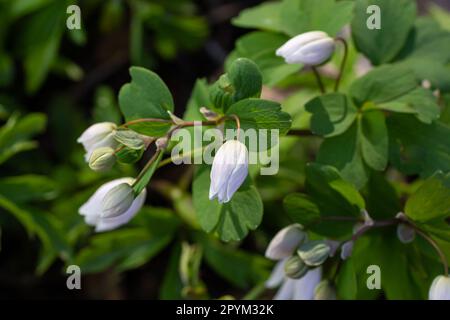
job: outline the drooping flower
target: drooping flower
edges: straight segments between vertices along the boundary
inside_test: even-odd
[[[286,258],[292,255],[298,246],[307,239],[307,235],[302,229],[301,225],[297,224],[293,224],[284,228],[277,233],[271,241],[266,249],[265,256],[270,259],[274,260],[278,260]]]
[[[83,132],[81,136],[77,140],[77,142],[82,144],[86,152],[85,156],[85,160],[88,162],[91,155],[94,150],[103,147],[110,147],[114,149],[118,143],[115,141],[114,136],[115,131],[117,128],[116,124],[109,122],[100,122],[92,125]]]
[[[433,281],[429,291],[429,300],[450,300],[450,277],[441,275],[437,277],[436,277]]]
[[[335,42],[333,38],[329,37],[327,33],[320,31],[311,31],[296,36],[289,40],[276,51],[276,55],[284,58],[286,63],[291,64],[302,64],[312,66],[320,65],[331,57],[335,49]]]
[[[276,300],[314,300],[314,293],[316,286],[320,283],[322,275],[322,271],[321,267],[310,269],[304,276],[299,279],[291,279],[286,276],[284,270],[284,265],[287,259],[285,259],[278,262],[275,266],[270,277],[266,282],[266,288],[275,288],[281,285],[273,299]]]
[[[211,182],[210,186],[209,199],[212,200],[217,197],[220,204],[221,203],[225,203],[230,201],[234,193],[236,192],[246,179],[248,172],[248,151],[246,146],[242,143],[236,140],[229,140],[220,147],[215,156],[213,162],[210,176]]]
[[[127,188],[123,187],[124,184],[131,185],[134,180],[131,178],[120,178],[104,184],[91,196],[87,202],[80,207],[79,213],[85,217],[85,222],[89,225],[95,226],[96,232],[111,230],[129,222],[138,212],[144,204],[146,196],[146,192],[145,188],[136,198],[132,197],[130,202],[130,197],[125,189],[129,190],[132,187]],[[119,187],[122,191],[114,191],[114,188]],[[111,198],[117,195],[120,198]]]

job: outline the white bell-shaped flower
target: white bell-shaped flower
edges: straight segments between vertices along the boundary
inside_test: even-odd
[[[87,128],[77,140],[78,143],[81,143],[86,151],[85,160],[88,162],[91,155],[94,150],[103,147],[110,147],[114,149],[118,144],[114,138],[115,131],[117,128],[116,124],[109,122],[102,122],[94,124]]]
[[[246,146],[238,140],[229,140],[220,147],[215,156],[213,162],[210,176],[211,182],[210,186],[209,199],[212,200],[217,197],[220,204],[223,203],[229,202],[234,194],[244,182],[248,174],[248,151]]]
[[[276,55],[283,57],[288,64],[302,64],[312,66],[320,65],[331,57],[335,49],[335,42],[333,38],[329,37],[327,33],[320,31],[311,31],[296,36],[289,40],[276,51]]]
[[[146,195],[146,191],[145,189],[129,203],[129,196],[123,197],[127,200],[123,207],[118,203],[114,206],[105,206],[105,198],[109,192],[116,187],[124,184],[125,183],[129,185],[133,183],[134,179],[130,178],[120,178],[104,184],[91,196],[87,202],[80,207],[79,213],[85,217],[85,222],[89,225],[95,226],[97,232],[111,230],[129,222],[138,212],[142,207],[145,201]],[[119,206],[121,210],[114,210],[118,208]]]
[[[437,277],[436,277],[433,281],[429,291],[429,300],[450,300],[450,277],[441,275]]]
[[[293,224],[284,228],[277,233],[273,238],[266,249],[265,256],[270,259],[275,260],[280,260],[288,257],[292,255],[301,243],[307,240],[307,235],[299,224]]]
[[[315,289],[320,282],[322,277],[322,271],[321,267],[310,269],[304,276],[299,279],[292,279],[287,277],[284,272],[284,265],[287,259],[279,261],[275,266],[270,277],[265,284],[266,288],[275,288],[281,285],[281,286],[273,298],[275,300],[313,300],[314,298]]]

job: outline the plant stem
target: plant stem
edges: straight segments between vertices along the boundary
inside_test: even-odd
[[[337,37],[336,40],[342,42],[344,46],[344,55],[341,64],[339,73],[335,83],[334,92],[336,92],[339,90],[339,86],[342,78],[346,63],[348,55],[348,45],[345,39],[340,37]]]
[[[423,231],[409,221],[408,220],[408,225],[410,226],[421,236],[434,248],[438,255],[440,259],[444,269],[444,275],[447,276],[449,275],[449,269],[446,257],[445,255],[439,246],[434,239],[433,239]]]
[[[139,182],[153,163],[158,157],[162,151],[163,150],[157,150],[143,168],[136,178],[132,186],[133,188]]]
[[[261,282],[253,287],[242,299],[243,300],[256,300],[265,290],[265,282]]]
[[[312,69],[317,81],[319,87],[322,94],[325,94],[326,92],[325,88],[319,73],[316,67],[313,66]]]

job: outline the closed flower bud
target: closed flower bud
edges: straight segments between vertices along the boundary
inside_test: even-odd
[[[223,203],[229,202],[234,194],[246,179],[248,172],[248,150],[244,144],[236,140],[229,140],[220,147],[215,156],[213,162],[210,176],[211,182],[210,186],[209,199],[212,200],[217,197],[220,204]]]
[[[441,275],[441,276],[436,277],[432,283],[432,284],[429,291],[429,300],[450,300],[450,277]]]
[[[298,279],[302,277],[306,274],[308,270],[308,266],[304,263],[300,257],[296,255],[292,256],[293,257],[288,258],[284,266],[284,270],[287,277],[294,279]]]
[[[110,169],[114,164],[116,159],[114,149],[113,149],[109,147],[100,147],[102,148],[95,149],[92,153],[89,160],[89,166],[92,170],[97,171],[104,171]]]
[[[322,280],[316,287],[314,291],[314,300],[336,300],[336,291],[333,285],[327,280]]]
[[[298,246],[302,243],[307,239],[307,235],[302,229],[301,225],[297,224],[293,224],[284,228],[277,233],[271,241],[265,252],[265,256],[270,259],[275,260],[280,260],[288,257],[292,255]]]
[[[276,55],[283,57],[288,64],[301,64],[313,66],[320,65],[331,57],[335,49],[335,44],[334,39],[328,36],[325,32],[317,31],[312,31],[298,35],[288,41],[276,51]]]
[[[114,138],[114,134],[117,127],[114,123],[108,122],[100,122],[102,123],[97,123],[91,126],[83,132],[81,136],[77,140],[78,143],[81,143],[86,151],[85,160],[89,161],[91,155],[94,150],[103,147],[108,147],[115,148],[118,144]]]
[[[106,195],[117,186],[124,184],[130,185],[135,181],[131,178],[120,178],[122,179],[117,179],[104,184],[92,195],[86,203],[81,206],[79,213],[84,216],[86,223],[95,227],[96,231],[105,231],[114,229],[126,223],[136,215],[144,204],[146,196],[146,190],[144,189],[133,201],[131,205],[126,211],[119,215],[114,217],[105,217],[103,210],[103,203]]]
[[[306,265],[311,266],[318,266],[324,263],[327,258],[329,257],[331,249],[329,245],[323,241],[311,241],[305,243],[301,245],[297,251],[297,253],[302,260],[304,261]]]
[[[341,259],[344,260],[348,259],[351,255],[353,250],[354,242],[352,241],[348,241],[344,243],[341,248]]]
[[[401,223],[397,225],[397,236],[400,241],[405,244],[410,243],[415,239],[415,230],[411,227],[405,224]]]
[[[129,183],[121,183],[110,190],[105,196],[102,203],[102,218],[109,218],[116,217],[122,214],[128,210],[133,202],[134,198],[134,192]]]

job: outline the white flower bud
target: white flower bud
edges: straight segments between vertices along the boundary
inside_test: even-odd
[[[92,153],[89,160],[89,166],[92,170],[97,171],[104,171],[110,169],[114,164],[116,159],[115,158],[115,150],[109,147],[100,147],[102,148],[95,149]]]
[[[213,162],[210,176],[211,182],[210,186],[209,199],[212,200],[217,197],[220,204],[223,203],[229,202],[234,194],[246,179],[248,172],[248,150],[244,144],[236,140],[229,140],[220,147],[215,156]]]
[[[352,254],[354,243],[354,242],[350,240],[344,243],[341,248],[341,259],[344,260],[348,259]]]
[[[436,277],[432,283],[432,284],[429,291],[429,300],[450,300],[450,277],[441,275],[437,277]]]
[[[274,260],[280,260],[288,257],[292,255],[298,246],[302,243],[307,240],[307,235],[302,229],[301,225],[297,224],[293,224],[286,227],[279,231],[274,237],[269,244],[264,255],[268,258]]]
[[[284,266],[284,269],[286,276],[292,279],[298,279],[304,276],[307,272],[309,268],[308,267],[300,257],[296,255],[292,256],[292,257],[288,258]]]
[[[288,64],[301,64],[313,66],[320,65],[331,57],[335,49],[335,44],[334,39],[328,36],[325,32],[319,31],[311,31],[296,36],[288,41],[276,51],[276,55],[283,57]]]
[[[329,257],[331,249],[329,245],[323,241],[312,241],[304,243],[300,246],[297,252],[301,259],[309,266],[318,266],[324,263],[327,258]]]
[[[327,280],[322,280],[316,287],[314,291],[314,300],[336,300],[336,291],[333,285]]]
[[[132,204],[134,200],[134,192],[129,183],[121,183],[113,188],[107,193],[103,199],[102,206],[102,211],[101,218],[109,218],[116,217],[122,214],[128,210]]]
[[[205,107],[201,107],[199,110],[202,115],[208,120],[214,120],[218,118],[220,116],[217,113]]]
[[[397,236],[400,241],[405,244],[410,243],[415,239],[415,230],[411,227],[405,224],[401,223],[397,225]]]
[[[88,224],[96,227],[96,231],[100,232],[114,229],[124,224],[125,224],[135,216],[144,204],[146,196],[146,190],[144,189],[134,200],[129,208],[122,214],[118,216],[106,218],[103,212],[103,201],[108,192],[118,185],[125,183],[129,185],[133,183],[134,179],[130,178],[123,178],[121,179],[117,179],[104,184],[91,196],[87,202],[80,207],[79,213],[85,217],[85,222]]]
[[[97,123],[91,126],[83,132],[81,136],[77,140],[78,143],[81,143],[86,151],[85,159],[88,161],[93,151],[101,147],[110,147],[114,149],[118,144],[114,138],[114,134],[117,127],[114,123],[108,122],[100,122],[102,123]]]

